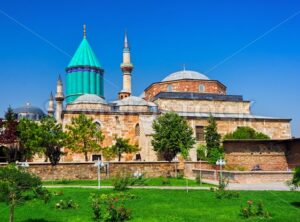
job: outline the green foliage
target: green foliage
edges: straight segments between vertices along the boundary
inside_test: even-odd
[[[207,154],[206,156],[207,152],[207,149],[205,145],[201,144],[199,146],[198,144],[197,151],[197,160],[202,160],[202,161],[207,159]]]
[[[50,117],[46,117],[41,120],[39,127],[38,134],[39,132],[39,140],[40,144],[39,145],[43,151],[45,155],[50,161],[53,166],[57,164],[59,162],[61,155],[65,155],[64,154],[61,150],[61,149],[66,143],[67,135],[63,132],[61,124],[57,124],[54,118]]]
[[[17,127],[18,133],[18,137],[20,145],[20,148],[24,150],[23,154],[26,160],[31,158],[36,154],[40,154],[44,153],[40,146],[41,141],[40,134],[40,129],[38,123],[34,121],[26,119],[21,119]]]
[[[161,182],[162,185],[171,185],[171,182],[169,178],[163,178]]]
[[[47,202],[50,197],[50,193],[45,189],[42,186],[41,180],[36,176],[30,174],[22,169],[18,169],[15,165],[12,164],[5,167],[0,167],[0,201],[5,203],[9,206],[10,210],[10,221],[14,221],[14,211],[15,207],[33,198],[41,198]]]
[[[271,138],[267,135],[260,132],[255,131],[253,128],[249,127],[238,127],[234,132],[226,134],[224,137],[224,140],[235,139],[269,139]]]
[[[258,218],[266,219],[271,217],[270,213],[266,210],[264,208],[262,201],[259,201],[254,207],[253,204],[254,204],[252,200],[248,200],[247,202],[247,206],[246,207],[242,206],[241,205],[240,214],[244,219],[247,219],[253,217],[260,217]]]
[[[217,131],[217,124],[215,119],[211,114],[208,120],[208,126],[205,127],[205,136],[206,146],[208,150],[213,149],[211,148],[216,148],[220,147],[221,136]]]
[[[69,198],[65,200],[62,200],[62,199],[58,201],[55,205],[55,208],[58,209],[64,210],[67,209],[75,209],[79,207],[79,205],[71,199]]]
[[[92,205],[93,217],[94,221],[115,222],[120,222],[127,221],[131,219],[131,210],[127,209],[124,204],[125,200],[131,199],[135,199],[135,195],[129,194],[119,193],[117,194],[103,194],[99,195],[95,194],[91,194],[90,198]]]
[[[118,156],[118,161],[121,161],[121,157],[123,153],[133,153],[138,151],[139,150],[137,146],[129,144],[129,139],[124,139],[120,137],[116,137],[115,140],[115,144],[110,147],[111,153],[116,156]]]
[[[68,134],[68,146],[72,151],[77,152],[84,153],[85,157],[85,160],[88,161],[88,152],[99,152],[101,149],[101,142],[103,141],[104,137],[101,131],[97,128],[97,124],[95,122],[94,123],[92,118],[88,118],[85,114],[81,114],[77,117],[73,118],[72,117],[71,124],[66,127],[68,131],[67,136]]]
[[[300,166],[299,166],[294,169],[293,178],[289,181],[287,183],[288,187],[289,185],[292,191],[293,190],[297,189],[300,185]]]
[[[156,151],[163,156],[165,160],[170,161],[179,153],[181,153],[183,157],[187,158],[189,149],[191,149],[195,143],[195,140],[193,136],[193,131],[184,118],[173,112],[169,112],[160,116],[154,121],[152,126],[154,130],[153,138],[151,142],[153,146],[155,151]]]
[[[215,164],[218,159],[222,157],[223,157],[224,153],[222,148],[220,144],[221,139],[221,135],[217,132],[217,124],[215,119],[211,114],[208,121],[208,126],[205,127],[205,133],[206,149],[207,154],[206,159],[209,163],[214,164]]]
[[[115,190],[120,191],[122,191],[127,190],[129,185],[131,185],[131,176],[130,178],[129,174],[125,174],[123,173],[122,175],[120,174],[115,177],[113,181],[113,185]]]

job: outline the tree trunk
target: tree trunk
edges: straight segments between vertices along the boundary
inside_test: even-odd
[[[121,160],[121,153],[119,153],[118,158],[119,163]]]
[[[88,160],[88,156],[87,152],[84,152],[85,158],[86,163]]]
[[[10,211],[9,222],[14,222],[14,205],[11,205],[10,207]]]

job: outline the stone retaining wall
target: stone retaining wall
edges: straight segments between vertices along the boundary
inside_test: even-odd
[[[228,179],[230,183],[236,183],[251,184],[264,183],[281,182],[285,182],[292,179],[293,175],[293,173],[288,171],[222,171],[223,178],[227,178]],[[202,179],[213,180],[217,181],[218,180],[220,175],[220,171],[216,170],[204,170],[194,169],[193,171],[194,177],[195,177],[201,173],[201,177]]]
[[[176,171],[185,173],[187,175],[192,175],[192,169],[201,163],[197,162],[175,162],[158,161],[154,162],[109,162],[109,165],[101,168],[101,177],[113,177],[121,173],[127,173],[132,174],[137,171],[145,175],[145,177],[158,177],[162,176],[164,177],[169,175],[174,176]],[[30,165],[28,171],[39,176],[43,180],[60,180],[64,179],[68,180],[85,179],[97,179],[97,171],[94,162],[76,162],[78,163],[70,162],[64,162],[53,167],[48,163],[29,163]],[[203,162],[202,165],[204,167],[211,167],[205,162]],[[7,164],[0,164],[1,167]]]

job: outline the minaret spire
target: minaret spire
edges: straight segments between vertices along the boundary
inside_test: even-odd
[[[127,31],[125,30],[124,44],[124,49],[129,49],[129,45],[127,35]]]
[[[84,24],[83,27],[83,37],[86,38],[86,24]]]
[[[56,104],[56,121],[59,123],[63,122],[62,121],[63,102],[64,101],[63,86],[62,81],[60,76],[59,74],[57,82],[57,86],[55,98],[57,106]]]
[[[119,93],[119,99],[122,99],[127,97],[131,95],[131,75],[133,68],[133,66],[131,62],[131,58],[129,45],[128,40],[127,31],[125,31],[124,40],[123,57],[123,61],[121,65],[121,69],[123,73],[123,88]]]
[[[48,110],[46,111],[48,111],[48,115],[51,116],[55,115],[54,114],[54,110],[55,112],[54,107],[54,100],[52,92],[50,94],[48,106]]]

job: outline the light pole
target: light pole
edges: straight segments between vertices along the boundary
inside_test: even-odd
[[[222,178],[222,165],[223,167],[226,163],[224,159],[221,158],[216,161],[216,165],[220,166],[220,185],[223,181]]]
[[[102,188],[101,187],[101,183],[100,185],[101,179],[101,167],[105,166],[104,165],[104,163],[100,161],[99,157],[98,159],[95,163],[94,166],[97,167],[97,171],[98,185],[98,189]]]

